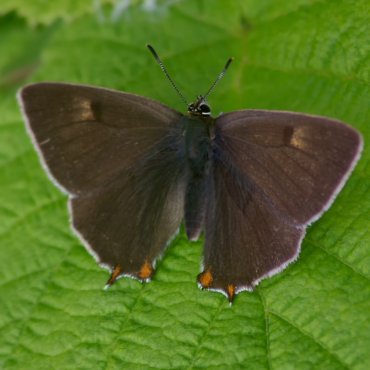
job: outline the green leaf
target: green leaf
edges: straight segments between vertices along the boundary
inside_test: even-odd
[[[104,6],[108,3],[114,3],[118,4],[122,3],[122,0],[56,0],[52,1],[42,0],[34,0],[30,1],[18,0],[2,0],[0,11],[0,15],[13,11],[26,19],[31,25],[42,24],[49,24],[58,19],[62,19],[66,21],[70,21],[80,16],[87,14],[92,14],[99,18],[104,18]]]
[[[159,7],[148,11],[139,2],[103,22],[84,4],[85,13],[76,4],[75,20],[30,28],[28,14],[18,11],[26,20],[7,15],[0,18],[1,76],[0,97],[0,369],[347,369],[369,369],[370,362],[370,152],[366,144],[370,139],[370,45],[368,41],[370,26],[367,1],[321,1],[303,0],[292,2],[266,0],[254,1],[189,0],[178,2],[161,2]],[[97,265],[70,230],[65,196],[56,189],[44,173],[25,129],[15,99],[16,88],[28,81],[57,80],[101,85],[152,97],[183,112],[183,106],[144,46],[149,42],[155,46],[181,90],[190,100],[207,89],[230,55],[235,57],[234,63],[209,100],[215,113],[244,108],[282,109],[325,115],[345,121],[362,131],[365,141],[365,148],[361,159],[349,181],[328,212],[308,230],[299,260],[277,276],[263,281],[253,293],[244,292],[238,295],[231,308],[223,295],[198,290],[195,281],[201,258],[202,243],[189,243],[182,232],[173,242],[160,262],[153,282],[144,285],[129,279],[122,279],[108,291],[101,290],[109,274]],[[8,75],[36,61],[37,67],[13,79]],[[117,8],[105,9],[108,15]]]

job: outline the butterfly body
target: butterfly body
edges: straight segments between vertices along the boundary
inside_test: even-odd
[[[212,154],[211,134],[214,124],[214,119],[209,116],[194,115],[190,114],[184,126],[185,132],[185,142],[187,163],[188,179],[186,187],[184,217],[186,234],[190,240],[197,240],[201,232],[204,225],[204,220],[206,207],[207,187],[207,182],[209,181],[210,169],[213,153]]]
[[[154,272],[156,259],[161,255],[183,220],[188,238],[195,241],[203,230],[205,237],[203,271],[197,278],[201,287],[221,291],[231,300],[242,290],[252,290],[261,279],[276,274],[297,258],[306,227],[318,218],[330,205],[344,184],[359,158],[362,147],[362,138],[356,130],[336,120],[299,113],[257,110],[243,110],[224,114],[216,118],[211,117],[209,108],[201,97],[189,107],[187,114],[180,113],[160,103],[141,96],[90,86],[56,83],[39,83],[24,87],[19,94],[19,100],[29,132],[40,155],[41,160],[52,180],[68,194],[73,228],[89,251],[99,263],[113,271],[109,284],[126,274],[144,281],[149,280]]]

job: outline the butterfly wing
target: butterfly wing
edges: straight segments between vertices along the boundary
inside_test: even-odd
[[[223,290],[231,299],[238,290],[251,289],[264,277],[277,273],[297,257],[306,226],[315,220],[326,210],[342,187],[359,157],[362,145],[361,136],[353,129],[337,121],[324,118],[287,112],[259,111],[237,111],[217,118],[213,146],[213,171],[210,180],[210,193],[205,230],[206,234],[204,257],[204,271],[198,278],[203,287]]]
[[[19,98],[30,133],[46,168],[55,182],[70,195],[73,226],[97,260],[112,269],[119,266],[117,275],[130,274],[143,279],[150,277],[155,259],[178,228],[183,215],[184,180],[183,175],[183,115],[159,103],[142,97],[110,90],[79,85],[52,83],[41,83],[27,86],[20,91]]]

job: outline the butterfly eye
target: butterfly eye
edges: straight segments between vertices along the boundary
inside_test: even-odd
[[[207,104],[203,103],[204,104],[200,104],[199,109],[201,113],[201,114],[205,115],[209,115],[211,112],[210,108]]]

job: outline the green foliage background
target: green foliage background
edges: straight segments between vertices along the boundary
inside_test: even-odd
[[[173,1],[138,1],[43,1],[1,0],[0,16],[0,369],[366,369],[370,369],[370,152],[367,144],[370,139],[370,15],[369,2],[365,0],[298,0],[291,2],[280,0],[195,0]],[[365,141],[363,156],[349,181],[330,210],[308,230],[299,261],[277,276],[263,281],[253,293],[241,293],[231,308],[221,294],[199,291],[195,282],[201,258],[202,243],[189,243],[181,232],[159,264],[154,280],[147,285],[125,278],[108,291],[101,290],[107,278],[107,272],[99,268],[70,231],[65,197],[47,179],[25,130],[15,98],[16,90],[27,82],[49,80],[78,82],[106,86],[151,97],[180,110],[184,109],[145,47],[149,41],[156,47],[182,91],[191,99],[206,90],[229,56],[235,56],[235,62],[210,100],[214,113],[244,108],[292,110],[328,116],[348,122],[363,133]]]

